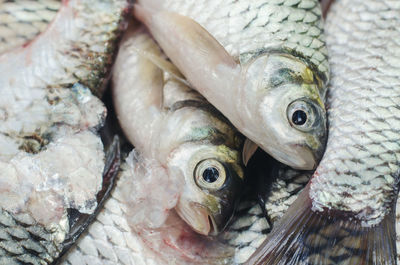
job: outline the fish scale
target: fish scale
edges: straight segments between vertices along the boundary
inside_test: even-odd
[[[390,1],[359,1],[355,4],[348,1],[342,1],[332,7],[326,24],[327,39],[331,53],[332,77],[330,94],[328,98],[329,107],[328,111],[330,127],[328,145],[336,152],[326,152],[317,173],[320,177],[314,179],[311,186],[310,196],[314,198],[315,208],[324,207],[353,212],[367,225],[379,222],[391,209],[390,205],[393,201],[396,193],[395,186],[398,182],[398,164],[400,153],[400,136],[396,132],[400,131],[400,50],[396,39],[400,38],[400,21],[396,15],[400,15],[400,10],[392,6]],[[382,190],[374,196],[369,196],[372,184]],[[343,193],[348,193],[345,206],[341,204]],[[366,215],[361,209],[368,208],[374,211]],[[377,54],[376,50],[384,45],[387,49]],[[351,164],[344,158],[350,157],[355,161]],[[395,82],[385,82],[388,77],[394,78]],[[339,40],[335,34],[347,36]],[[352,182],[348,183],[347,177],[351,177]],[[330,21],[340,21],[340,23],[330,23]],[[367,38],[362,36],[368,36],[368,41],[362,41]],[[383,13],[375,13],[380,9]],[[349,143],[344,146],[342,141]],[[326,191],[322,186],[329,187]],[[389,73],[386,69],[392,69]],[[346,12],[342,12],[345,7]]]
[[[23,214],[20,216],[17,215],[13,216],[0,208],[0,264],[41,264],[44,262],[50,263],[56,259],[62,250],[59,245],[52,241],[53,233],[39,225],[35,225],[35,221],[30,217]]]
[[[61,5],[61,0],[33,0],[28,1],[24,0],[0,0],[0,53],[4,52],[14,47],[22,45],[31,40],[36,36],[45,30],[45,29],[55,16]]]
[[[325,29],[331,66],[331,79],[327,97],[327,109],[329,125],[329,135],[326,151],[315,173],[306,189],[293,204],[272,232],[270,237],[250,260],[248,264],[268,264],[300,262],[303,264],[395,264],[396,240],[394,204],[397,197],[399,178],[400,132],[400,41],[400,3],[396,1],[376,1],[343,0],[334,2],[328,14]],[[281,246],[283,240],[288,243]]]
[[[329,69],[327,52],[323,35],[323,27],[321,18],[321,8],[316,0],[279,0],[267,1],[263,0],[249,1],[200,1],[191,0],[179,1],[167,0],[162,3],[167,9],[192,18],[206,28],[224,47],[229,53],[242,61],[246,61],[257,52],[274,50],[294,52],[311,61],[318,70],[320,76],[323,80],[328,81]]]
[[[6,42],[7,51],[0,55],[0,128],[0,144],[3,148],[0,157],[0,264],[53,264],[57,259],[77,238],[90,221],[109,190],[119,164],[118,140],[114,141],[106,154],[104,145],[108,145],[107,139],[101,142],[99,130],[105,122],[106,110],[102,102],[92,94],[101,95],[103,86],[111,67],[114,52],[127,15],[131,7],[129,1],[95,1],[65,0],[58,3],[51,1],[1,1],[1,10],[14,17],[14,22],[2,20],[2,26],[12,24],[35,25],[36,20],[43,22],[53,21],[44,28],[41,24],[37,32],[29,31],[23,43]],[[34,12],[35,8],[49,11],[49,13],[38,12],[38,17],[27,15],[28,10]],[[58,5],[59,9],[53,20],[51,14]]]

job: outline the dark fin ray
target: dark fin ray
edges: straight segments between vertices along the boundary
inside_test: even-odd
[[[323,18],[327,18],[326,17],[331,5],[335,0],[320,0],[321,7],[322,11]]]
[[[332,264],[351,265],[365,264],[372,265],[396,265],[395,227],[394,210],[390,211],[380,223],[371,227],[363,226],[359,220],[352,218],[350,213],[336,212],[332,211],[316,212],[311,209],[312,205],[309,196],[309,186],[307,186],[272,231],[267,239],[248,260],[245,264],[258,265],[262,264],[269,265],[328,265]]]

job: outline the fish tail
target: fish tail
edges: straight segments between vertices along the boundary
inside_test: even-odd
[[[338,211],[334,212],[317,212],[312,210],[312,203],[309,197],[309,185],[307,187],[275,227],[265,241],[249,259],[245,264],[259,265],[263,264],[268,265],[328,265],[332,264],[351,265],[359,265],[363,264],[374,265],[396,265],[395,223],[394,211],[390,211],[378,225],[368,227],[363,225],[349,214]]]

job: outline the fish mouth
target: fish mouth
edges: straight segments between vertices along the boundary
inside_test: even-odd
[[[197,203],[192,202],[187,204],[182,203],[176,207],[176,211],[181,218],[196,232],[202,235],[209,236],[214,236],[218,234],[219,230],[214,218],[205,207]]]

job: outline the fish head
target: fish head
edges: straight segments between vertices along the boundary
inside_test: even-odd
[[[228,224],[233,214],[241,194],[243,185],[243,171],[240,153],[224,145],[218,145],[206,144],[200,145],[196,144],[186,143],[172,153],[168,166],[170,171],[175,175],[184,175],[184,187],[176,207],[176,211],[181,218],[194,230],[203,235],[210,235],[214,236],[223,231]]]
[[[255,128],[260,128],[257,134],[248,137],[276,159],[285,164],[297,169],[309,170],[314,169],[321,158],[325,147],[327,135],[326,114],[324,103],[324,94],[321,90],[323,83],[305,63],[292,55],[276,53],[260,55],[248,63],[244,69],[244,85],[247,105],[243,107],[248,116],[244,118],[251,122],[246,125]]]

